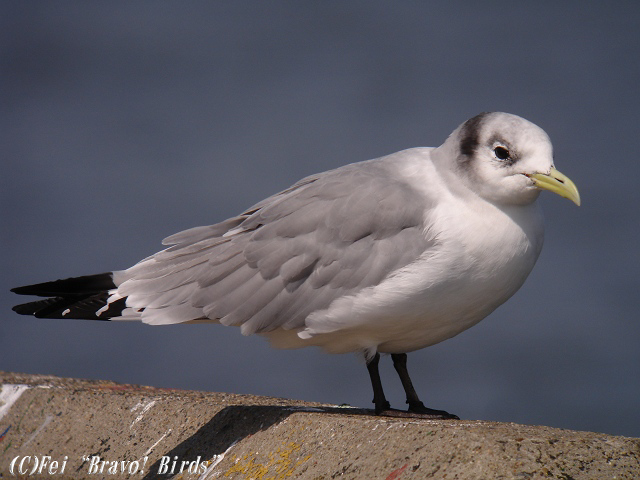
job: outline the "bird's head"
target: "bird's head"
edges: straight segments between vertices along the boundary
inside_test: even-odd
[[[456,161],[450,166],[465,183],[467,187],[486,200],[497,204],[526,205],[536,200],[541,190],[548,190],[567,198],[580,206],[579,194],[574,182],[554,168],[552,145],[548,136],[541,128],[518,116],[499,112],[481,113],[468,120],[455,130],[441,148],[445,148]]]

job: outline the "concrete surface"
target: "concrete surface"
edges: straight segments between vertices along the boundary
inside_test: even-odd
[[[535,426],[477,421],[437,421],[374,417],[369,410],[315,404],[276,398],[162,389],[113,383],[0,372],[2,387],[0,398],[0,477],[63,478],[224,478],[308,478],[312,479],[349,478],[378,479],[441,478],[558,478],[563,479],[602,478],[640,478],[640,439]]]

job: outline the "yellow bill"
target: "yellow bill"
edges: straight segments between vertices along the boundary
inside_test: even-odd
[[[528,175],[533,181],[535,186],[540,189],[548,190],[570,200],[580,207],[581,200],[578,190],[575,184],[566,176],[554,168],[552,167],[549,174],[540,174],[542,173]]]

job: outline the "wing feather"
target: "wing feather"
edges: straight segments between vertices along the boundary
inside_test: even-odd
[[[149,323],[174,323],[206,318],[227,325],[242,326],[242,334],[265,333],[278,329],[304,329],[306,318],[315,311],[325,309],[336,299],[375,285],[419,257],[430,246],[425,234],[425,197],[397,175],[391,157],[381,159],[350,165],[304,179],[288,189],[258,203],[238,216],[215,225],[190,229],[168,237],[162,242],[172,246],[144,260],[127,271],[125,281],[118,286],[118,294],[128,295],[127,306],[142,309],[142,320]]]
[[[253,278],[258,276],[258,272],[245,263],[235,268],[225,276],[220,278],[217,282],[210,284],[204,287],[200,286],[199,290],[192,296],[192,305],[199,307],[204,308],[207,316],[211,318],[209,311],[206,307],[210,305],[217,305],[220,313],[216,314],[212,310],[210,314],[215,314],[215,318],[220,318],[221,315],[225,315],[233,309],[232,305],[225,308],[221,307],[224,305],[229,305],[231,293],[240,288]],[[258,280],[264,282],[263,278]]]

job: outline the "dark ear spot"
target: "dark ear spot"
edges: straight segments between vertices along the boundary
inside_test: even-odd
[[[460,150],[461,154],[467,157],[473,156],[479,144],[479,135],[481,126],[485,118],[490,113],[484,112],[466,121],[463,125],[460,132]]]

